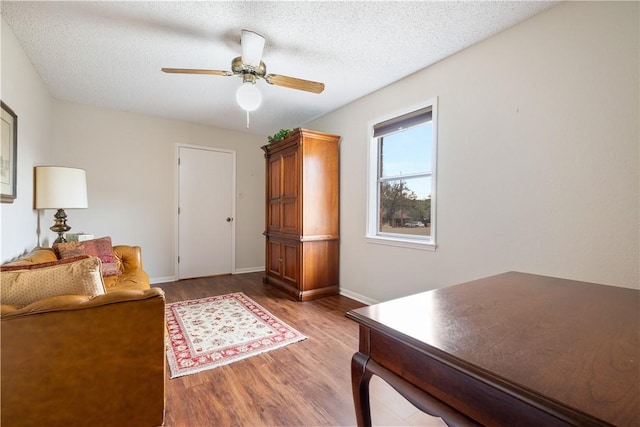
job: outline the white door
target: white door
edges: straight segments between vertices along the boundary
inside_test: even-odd
[[[234,236],[235,152],[199,147],[178,146],[179,182],[178,231],[178,279],[201,277],[231,273],[234,260]]]

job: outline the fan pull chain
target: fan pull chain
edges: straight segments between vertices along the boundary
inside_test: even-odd
[[[250,122],[249,117],[249,112],[247,109],[246,113],[247,117],[247,121],[246,128],[249,129]]]

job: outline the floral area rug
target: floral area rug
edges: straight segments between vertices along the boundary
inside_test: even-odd
[[[166,316],[169,333],[170,344],[167,350],[167,355],[172,378],[192,374],[224,365],[304,340],[308,338],[278,319],[241,292],[201,299],[166,304]]]

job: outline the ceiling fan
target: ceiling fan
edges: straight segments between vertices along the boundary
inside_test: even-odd
[[[261,102],[261,95],[254,83],[259,79],[264,79],[267,83],[278,86],[315,93],[321,93],[325,87],[323,83],[275,74],[266,74],[266,66],[261,59],[265,41],[264,37],[252,31],[241,30],[241,56],[234,58],[231,63],[231,71],[198,69],[170,68],[162,68],[161,70],[166,73],[197,74],[203,74],[221,76],[237,76],[242,77],[243,83],[236,93],[236,99],[241,108],[248,112],[257,109]]]

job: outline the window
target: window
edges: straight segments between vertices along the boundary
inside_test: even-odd
[[[369,186],[367,232],[367,237],[371,242],[429,249],[435,249],[436,130],[436,99],[424,104],[370,123],[369,166]]]

